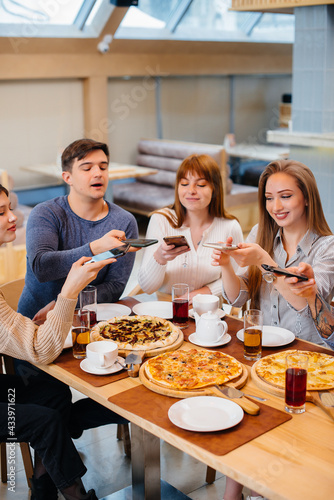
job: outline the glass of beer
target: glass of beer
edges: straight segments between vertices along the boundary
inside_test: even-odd
[[[94,326],[97,321],[97,288],[92,285],[88,285],[80,292],[79,297],[80,309],[89,310],[90,314],[90,327]]]
[[[285,389],[285,410],[290,413],[301,413],[305,412],[305,408],[307,384],[307,379],[308,357],[304,354],[297,352],[289,354],[286,357]]]
[[[180,283],[182,284],[176,284],[172,286],[172,293],[173,315],[173,323],[181,328],[185,328],[188,324],[189,316],[189,285]]]
[[[244,312],[244,357],[248,360],[255,361],[261,358],[262,350],[262,342],[263,320],[263,315],[262,311],[255,309],[251,309]]]
[[[82,359],[86,357],[86,347],[90,340],[90,311],[83,309],[76,309],[74,313],[72,324],[73,355],[76,359]]]

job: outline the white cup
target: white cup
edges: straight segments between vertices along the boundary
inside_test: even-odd
[[[118,352],[118,348],[117,344],[111,341],[106,340],[104,341],[98,341],[92,342],[87,345],[86,352],[86,357],[92,365],[93,365],[97,368],[107,368],[114,364],[117,358]]]
[[[210,311],[215,314],[219,313],[218,312],[219,302],[219,297],[213,295],[207,294],[197,294],[197,295],[193,297],[193,308],[197,313],[197,314],[201,315]]]

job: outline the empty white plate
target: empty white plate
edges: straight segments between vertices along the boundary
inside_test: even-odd
[[[201,432],[211,432],[230,428],[238,424],[243,418],[244,413],[241,407],[232,401],[220,398],[208,396],[200,396],[187,398],[177,402],[170,407],[168,413],[168,417],[174,425],[187,430]]]
[[[295,339],[295,335],[290,331],[286,329],[280,327],[270,326],[263,326],[262,341],[262,346],[267,347],[276,347],[285,345],[291,343]],[[242,329],[237,332],[237,338],[243,342],[244,340],[244,330]]]
[[[137,315],[148,315],[166,319],[172,319],[173,315],[172,302],[164,301],[153,301],[149,302],[142,302],[135,305],[132,309],[133,313]]]
[[[122,304],[112,303],[98,303],[97,306],[97,321],[106,321],[114,317],[125,315],[129,315],[131,312],[131,308]]]

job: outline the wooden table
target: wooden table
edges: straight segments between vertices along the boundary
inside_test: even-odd
[[[201,447],[194,445],[157,425],[108,401],[108,398],[140,385],[139,378],[126,378],[101,387],[95,387],[54,364],[40,368],[108,408],[125,417],[131,421],[133,499],[160,499],[160,438],[211,467],[253,489],[272,500],[319,500],[332,498],[334,487],[333,465],[334,461],[334,422],[319,408],[310,403],[306,403],[306,413],[299,415],[293,415],[292,419],[222,456],[214,454]],[[245,387],[245,392],[267,398],[266,404],[280,410],[284,409],[284,400],[261,390],[249,379]],[[231,344],[240,342],[234,335],[242,326],[242,321],[228,316],[226,318],[232,338]],[[132,298],[128,298],[120,302],[131,306],[137,302]],[[228,344],[220,349],[228,354],[232,346]],[[186,341],[181,348],[188,349],[195,346]],[[194,331],[194,323],[192,319],[189,332]],[[309,344],[310,348],[318,348],[313,344]],[[246,365],[249,372],[251,366]]]
[[[111,202],[113,201],[112,190],[112,181],[124,179],[135,178],[155,174],[158,170],[153,168],[138,166],[137,165],[123,164],[115,162],[109,162],[109,181],[108,189],[106,193],[106,199]],[[43,175],[49,176],[56,180],[60,183],[63,182],[61,166],[56,164],[42,164],[40,165],[36,165],[21,167],[24,170]]]

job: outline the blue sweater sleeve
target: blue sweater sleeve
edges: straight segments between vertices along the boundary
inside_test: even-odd
[[[82,219],[72,212],[65,196],[37,205],[32,211],[27,224],[27,267],[26,286],[41,308],[42,297],[37,297],[41,295],[38,289],[38,283],[47,286],[48,303],[52,299],[56,299],[55,292],[59,292],[73,263],[83,256],[92,256],[89,243],[101,237],[113,229],[123,230],[128,238],[138,238],[138,230],[136,221],[133,215],[113,204],[109,204],[109,213],[103,220],[95,221],[89,221]],[[114,302],[118,300],[124,290],[133,266],[135,254],[130,253],[102,269],[92,284],[98,287],[98,302]],[[49,290],[53,290],[51,298]],[[33,274],[36,281],[30,275]]]

